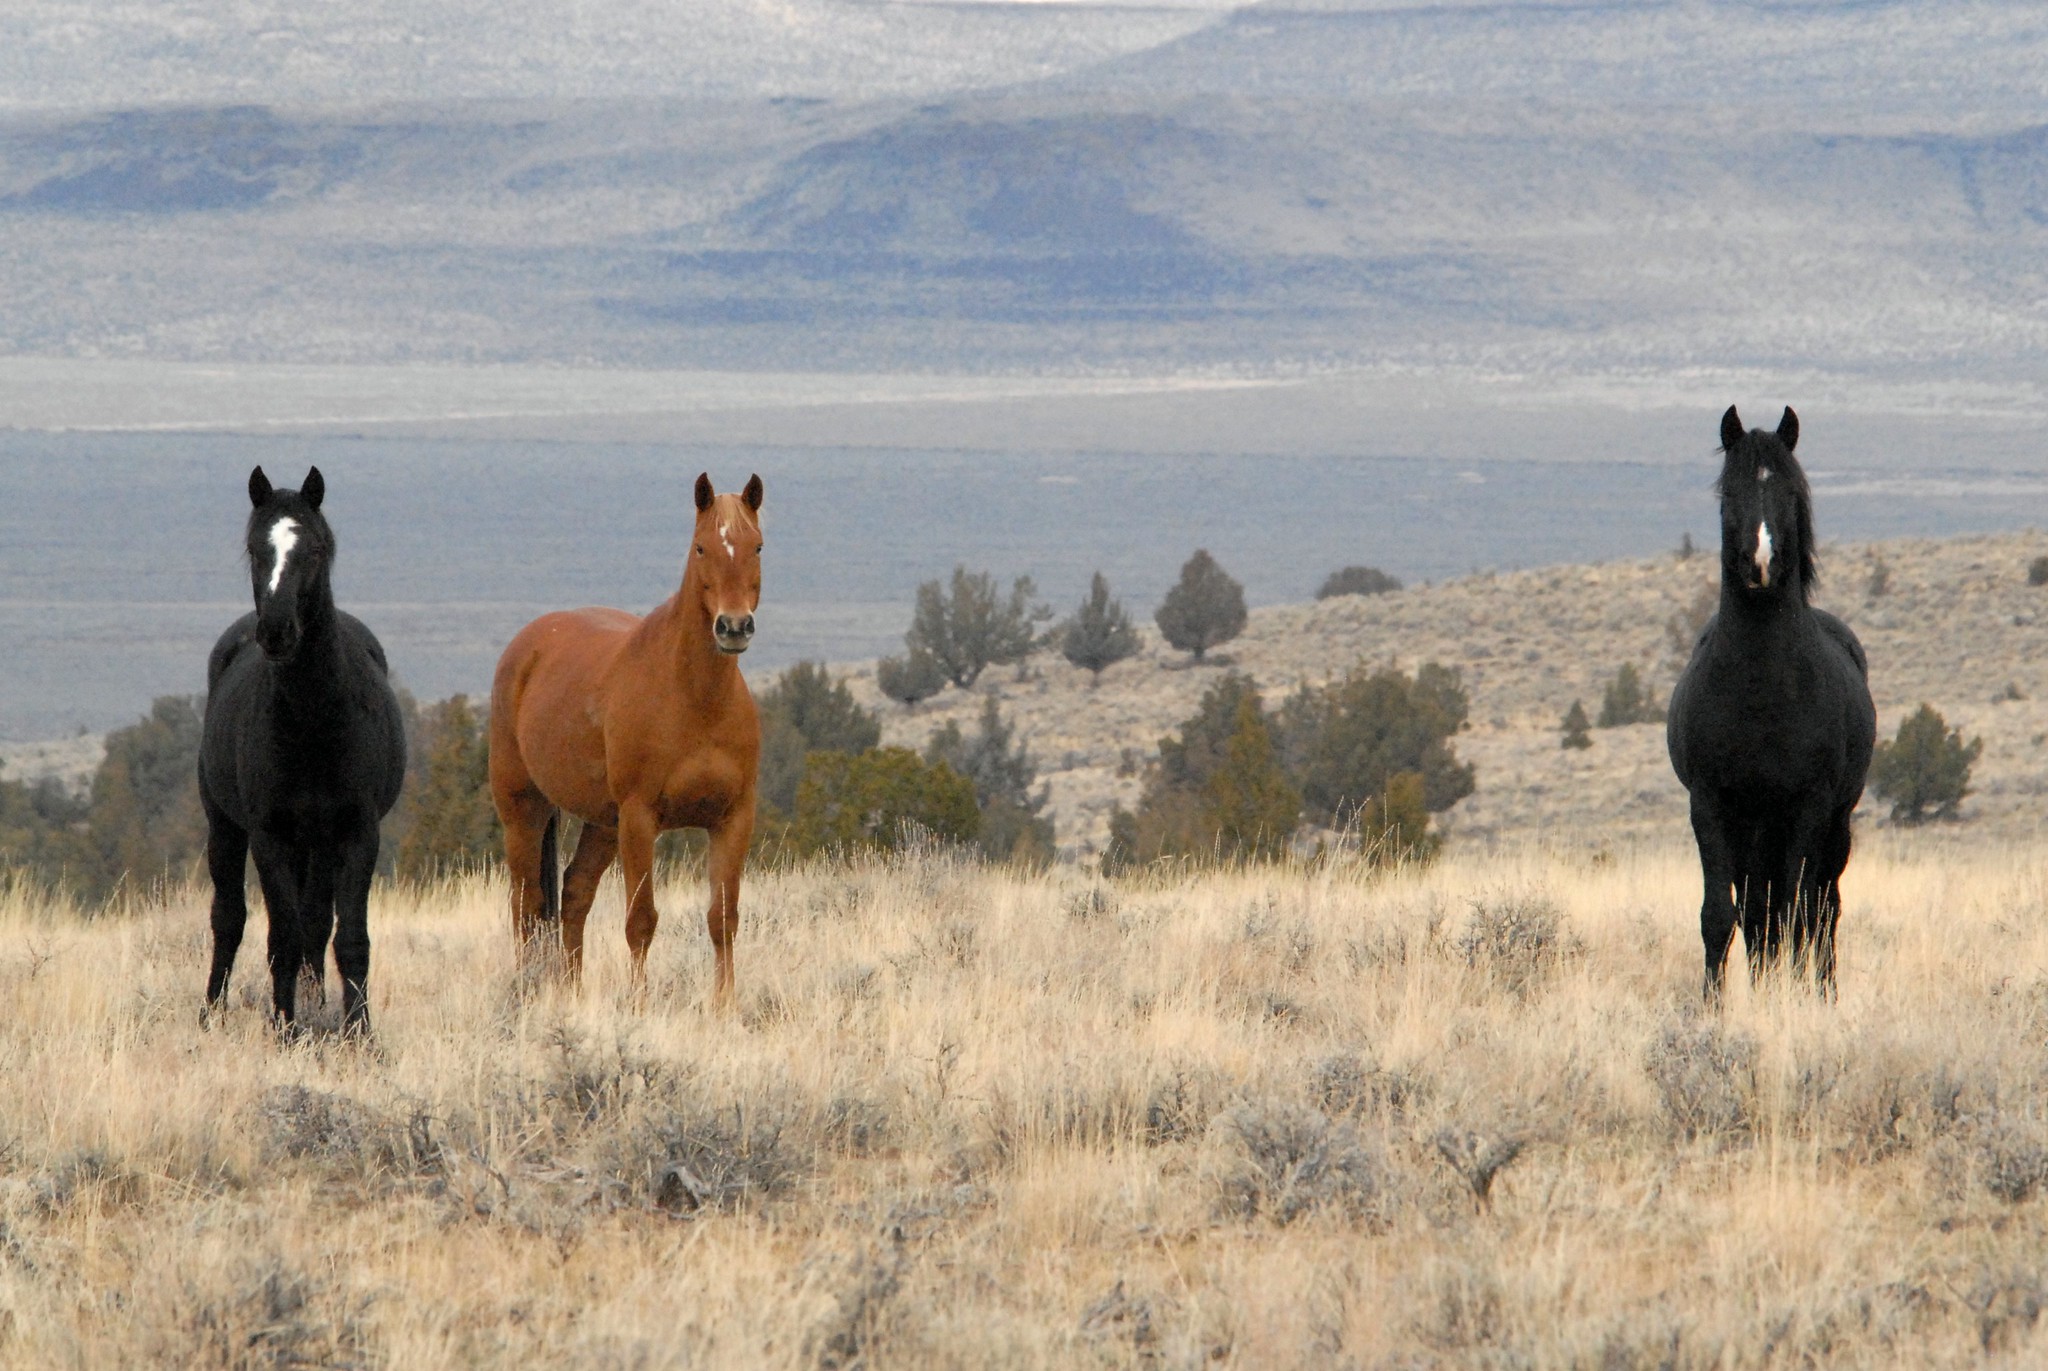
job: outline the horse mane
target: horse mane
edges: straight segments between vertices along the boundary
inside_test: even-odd
[[[1795,533],[1799,546],[1798,560],[1802,600],[1809,600],[1818,578],[1810,485],[1792,450],[1778,435],[1759,429],[1751,429],[1726,448],[1723,470],[1713,486],[1716,497],[1725,497],[1731,477],[1753,481],[1759,466],[1768,466],[1776,478],[1782,478],[1793,494],[1795,510]]]

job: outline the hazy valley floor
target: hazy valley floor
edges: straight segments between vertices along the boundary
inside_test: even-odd
[[[473,879],[417,893],[385,888],[374,903],[376,1048],[274,1042],[259,1004],[261,928],[252,928],[225,1023],[204,1032],[196,1020],[207,939],[202,896],[90,921],[16,893],[0,916],[0,1364],[23,1366],[1660,1366],[2033,1364],[2048,1286],[2048,1074],[2048,858],[2038,846],[1949,847],[1879,831],[1850,866],[1839,1003],[1784,986],[1734,988],[1720,1017],[1699,1012],[1695,865],[1682,848],[1461,854],[1418,874],[1294,868],[1097,883],[1068,872],[1027,879],[934,859],[761,874],[747,888],[737,1017],[712,1015],[696,885],[669,888],[644,1012],[626,1002],[617,888],[601,895],[585,992],[518,989],[497,883]],[[1476,1178],[1507,1155],[1482,1205]]]

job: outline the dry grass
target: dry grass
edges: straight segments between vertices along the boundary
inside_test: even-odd
[[[1667,1367],[2034,1363],[2048,1290],[2048,853],[1924,848],[1879,835],[1851,866],[1840,1003],[1738,986],[1719,1018],[1700,1014],[1690,854],[1455,856],[1421,874],[1289,869],[1098,885],[1073,872],[1023,879],[934,860],[765,874],[750,885],[736,1020],[707,1012],[708,952],[695,918],[674,914],[657,941],[647,1010],[626,1004],[616,891],[600,903],[585,994],[518,988],[498,888],[480,881],[381,895],[373,911],[380,1041],[368,1051],[323,1034],[283,1048],[264,1029],[252,937],[224,1027],[198,1028],[205,934],[201,900],[95,923],[16,894],[0,916],[0,1363],[24,1366],[818,1366]]]

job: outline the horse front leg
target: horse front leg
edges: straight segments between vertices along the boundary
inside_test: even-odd
[[[637,1006],[644,1006],[646,995],[646,956],[659,921],[654,898],[654,848],[659,826],[651,806],[633,801],[620,806],[617,830],[617,854],[625,890],[627,913],[625,930],[631,965],[632,993]]]
[[[341,845],[333,876],[332,897],[335,916],[334,951],[342,982],[344,1035],[360,1038],[370,1037],[371,1023],[367,989],[369,976],[371,940],[368,931],[367,904],[379,852],[379,834],[373,826],[367,833]]]
[[[273,1016],[277,1027],[288,1035],[295,1033],[295,996],[297,977],[304,949],[299,924],[299,903],[306,875],[306,852],[267,835],[251,835],[251,847],[268,915],[268,959],[273,985]]]
[[[750,800],[730,814],[720,826],[709,831],[708,870],[710,893],[706,924],[713,944],[716,964],[714,1002],[722,1010],[730,1010],[734,997],[734,970],[733,941],[739,925],[739,898],[742,873],[754,826],[754,807]]]
[[[208,822],[207,861],[213,888],[210,916],[213,948],[201,1020],[204,1025],[222,1003],[246,925],[247,906],[245,885],[249,835],[206,798],[202,787],[203,808]]]
[[[1701,864],[1703,888],[1700,923],[1704,957],[1703,997],[1709,1002],[1718,1003],[1723,989],[1726,958],[1738,915],[1732,889],[1734,878],[1731,847],[1717,807],[1697,794],[1691,798],[1690,813]]]

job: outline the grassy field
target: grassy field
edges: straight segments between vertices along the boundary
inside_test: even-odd
[[[1592,858],[1525,850],[1386,876],[1340,867],[1190,874],[1105,885],[1071,871],[1021,878],[934,858],[767,873],[749,884],[736,1017],[712,1014],[697,888],[669,890],[645,1011],[628,1002],[616,889],[592,918],[592,973],[581,996],[514,976],[502,887],[481,878],[379,896],[372,909],[378,1042],[360,1049],[323,1032],[285,1048],[265,1028],[256,920],[224,1025],[202,1032],[197,1016],[207,939],[201,894],[93,922],[16,892],[0,918],[0,1362],[10,1366],[835,1366],[1646,1367],[2037,1363],[2048,1287],[2048,852],[1926,847],[1880,832],[1850,866],[1839,1004],[1784,986],[1736,987],[1719,1016],[1699,1011],[1694,859],[1675,847]]]

